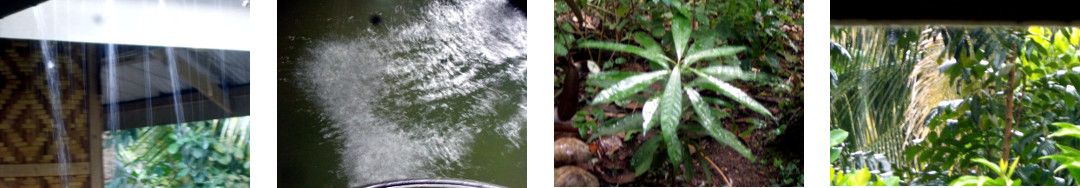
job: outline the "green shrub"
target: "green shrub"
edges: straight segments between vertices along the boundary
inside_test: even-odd
[[[744,47],[721,47],[705,49],[698,45],[688,45],[691,38],[691,20],[684,12],[673,15],[671,23],[675,52],[674,58],[667,56],[660,45],[648,34],[640,32],[634,34],[634,39],[640,46],[609,42],[587,41],[580,43],[577,47],[601,49],[634,54],[649,60],[655,66],[664,69],[645,73],[609,71],[590,74],[587,83],[603,88],[591,102],[593,105],[625,99],[641,91],[654,82],[662,81],[663,85],[662,91],[648,99],[642,113],[630,115],[618,121],[612,126],[605,126],[598,130],[596,136],[634,130],[648,131],[659,123],[661,131],[661,136],[648,141],[637,149],[632,164],[636,169],[636,174],[640,175],[652,166],[654,152],[663,146],[671,163],[675,166],[679,164],[689,164],[691,158],[687,153],[686,148],[679,138],[679,134],[684,131],[705,133],[720,143],[730,147],[750,160],[755,159],[749,149],[742,144],[733,133],[723,128],[718,118],[728,115],[712,108],[708,103],[727,104],[719,99],[702,97],[700,91],[705,90],[714,91],[746,106],[750,109],[770,118],[774,118],[771,112],[740,89],[727,82],[734,80],[742,80],[769,83],[777,80],[770,76],[742,71],[741,68],[728,66],[708,66],[694,69],[693,64],[700,60],[734,55],[744,50]],[[697,124],[682,123],[685,106],[690,106]],[[682,83],[689,78],[696,78],[694,82]],[[690,166],[683,168],[689,172]],[[686,99],[690,104],[683,103]]]

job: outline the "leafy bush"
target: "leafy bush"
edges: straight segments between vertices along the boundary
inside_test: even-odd
[[[247,187],[250,182],[250,161],[248,124],[247,117],[241,118],[230,118],[171,125],[152,126],[130,130],[111,131],[111,145],[116,147],[118,164],[115,179],[108,183],[108,187],[119,187],[126,185],[141,187]]]
[[[639,126],[644,132],[660,123],[661,139],[653,138],[638,148],[633,160],[637,176],[643,173],[651,167],[653,152],[663,146],[671,163],[675,165],[689,163],[691,159],[679,138],[680,132],[684,131],[705,133],[721,143],[730,147],[748,159],[755,159],[750,151],[737,139],[736,135],[723,128],[718,118],[727,115],[722,111],[718,111],[709,106],[709,102],[725,106],[726,103],[718,99],[702,97],[699,91],[706,90],[715,91],[765,116],[773,118],[772,113],[740,89],[727,83],[733,79],[769,83],[775,80],[770,76],[742,71],[740,68],[728,66],[709,66],[696,68],[692,65],[699,60],[733,55],[745,49],[744,47],[721,47],[706,49],[697,44],[689,45],[691,37],[691,21],[684,11],[672,17],[671,24],[675,53],[674,58],[668,57],[657,42],[649,35],[643,32],[634,33],[634,39],[640,46],[608,42],[584,41],[577,46],[584,48],[593,48],[634,54],[649,60],[655,66],[664,69],[645,73],[610,71],[591,74],[587,83],[605,88],[590,102],[593,105],[625,99],[641,91],[654,82],[662,81],[663,85],[662,91],[648,99],[642,112],[620,119],[612,129],[598,130],[597,135],[632,130]],[[694,118],[699,124],[682,123],[685,106],[684,99],[688,99]],[[683,84],[684,75],[697,80]],[[689,171],[690,165],[683,168]]]

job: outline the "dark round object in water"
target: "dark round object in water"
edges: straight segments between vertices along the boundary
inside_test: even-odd
[[[509,0],[509,4],[524,14],[527,14],[526,7],[527,3],[526,0]]]
[[[554,176],[554,187],[598,187],[599,185],[598,179],[593,175],[587,171],[579,167],[575,166],[564,166],[555,169]]]
[[[376,26],[382,23],[382,18],[378,15],[373,15],[375,14],[371,15],[369,19],[369,23]]]

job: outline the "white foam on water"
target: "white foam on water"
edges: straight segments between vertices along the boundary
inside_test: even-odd
[[[411,23],[386,29],[386,33],[368,32],[356,37],[317,42],[300,75],[307,80],[304,87],[311,90],[314,101],[323,109],[319,112],[335,129],[324,137],[341,139],[343,147],[337,151],[342,157],[342,166],[338,173],[348,177],[352,186],[397,179],[431,177],[439,177],[438,171],[452,171],[456,168],[469,168],[461,160],[471,151],[470,144],[476,141],[476,134],[486,131],[493,131],[512,143],[509,147],[520,147],[525,122],[526,18],[500,0],[473,0],[453,3],[433,2],[424,8],[419,18]]]

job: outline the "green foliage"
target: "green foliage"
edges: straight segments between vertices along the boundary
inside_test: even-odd
[[[947,46],[941,58],[951,58],[943,62],[941,70],[957,88],[957,95],[965,99],[954,109],[948,109],[930,122],[929,127],[942,130],[936,135],[930,135],[925,143],[912,148],[923,151],[918,154],[919,161],[934,161],[944,158],[960,159],[964,161],[949,164],[956,169],[969,169],[972,164],[966,162],[974,157],[1000,153],[1007,150],[1023,164],[1018,176],[1033,179],[1022,182],[1028,185],[1057,185],[1052,179],[1054,175],[1041,169],[1063,169],[1056,163],[1039,163],[1037,159],[1044,159],[1056,153],[1049,145],[1061,145],[1035,138],[1046,137],[1049,122],[1064,120],[1077,121],[1077,95],[1067,89],[1080,83],[1072,80],[1080,77],[1069,69],[1080,65],[1076,60],[1076,45],[1070,43],[1068,37],[1075,29],[1066,28],[1054,29],[1039,27],[1030,27],[1026,29],[1014,28],[944,28],[936,30],[945,36]],[[998,184],[1007,179],[992,179],[970,176],[960,182],[975,182],[994,181]],[[1008,111],[1013,111],[1013,119],[1024,120],[1011,122],[1013,133],[1005,133],[1005,125],[1009,123],[1005,116]],[[1013,92],[1013,109],[1007,109],[1006,92]],[[1014,134],[1011,140],[1005,140],[1005,134]],[[1015,71],[1013,77],[1008,74]],[[1003,148],[1008,143],[1011,147]]]
[[[900,126],[904,121],[904,113],[909,103],[912,90],[910,76],[919,60],[919,32],[922,28],[906,27],[872,28],[868,27],[833,27],[831,31],[832,38],[830,55],[833,84],[831,88],[830,117],[832,124],[850,134],[849,148],[855,151],[874,151],[884,153],[890,158],[900,158],[900,148],[882,148],[873,144],[874,139],[884,139],[900,137]]]
[[[950,183],[950,186],[1017,186],[1021,185],[1021,180],[1017,179],[1011,179],[1011,177],[1016,168],[1019,159],[1015,160],[1011,163],[1001,160],[999,164],[994,164],[982,158],[976,158],[971,161],[987,167],[998,176],[997,178],[993,178],[986,176],[974,176],[966,175],[956,179]]]
[[[715,67],[697,68],[688,65],[700,60],[734,55],[746,49],[741,47],[720,47],[708,49],[690,48],[689,41],[693,38],[690,32],[690,18],[683,14],[673,14],[672,19],[673,37],[676,42],[674,46],[676,58],[668,58],[654,39],[643,33],[637,33],[635,39],[641,47],[611,42],[583,41],[577,47],[600,49],[635,54],[651,61],[658,66],[668,70],[662,70],[639,74],[620,72],[601,72],[594,76],[590,76],[589,84],[607,86],[591,101],[592,105],[620,100],[635,95],[652,83],[662,80],[663,90],[648,100],[642,113],[633,117],[642,117],[641,127],[643,131],[648,131],[656,124],[660,124],[662,141],[655,138],[639,148],[633,159],[637,176],[652,165],[652,152],[642,152],[642,150],[656,151],[657,142],[662,142],[668,158],[674,166],[690,162],[685,144],[679,138],[681,128],[686,124],[682,122],[685,106],[689,105],[700,127],[696,132],[705,133],[721,143],[732,148],[753,161],[753,155],[731,132],[723,128],[716,114],[701,96],[699,91],[706,90],[717,92],[763,115],[772,118],[772,114],[743,91],[712,75],[716,74],[736,78],[764,77],[764,75],[741,72],[729,75]],[[691,78],[697,77],[698,81],[687,84],[682,83],[684,76]],[[683,169],[688,171],[692,166],[686,165]],[[686,7],[679,5],[673,5],[677,9]],[[768,78],[758,81],[773,81]],[[687,99],[690,103],[682,103]]]
[[[864,168],[861,169],[852,174],[849,174],[845,176],[844,172],[835,170],[832,168],[830,168],[830,185],[835,186],[898,186],[900,179],[897,177],[891,177],[887,179],[881,179],[881,177],[876,177],[877,181],[871,181],[871,177],[873,176],[868,169]]]
[[[1054,180],[1061,174],[1047,169],[1069,169],[1062,152],[1079,144],[1073,140],[1051,140],[1061,134],[1049,134],[1056,129],[1049,126],[1052,122],[1080,122],[1080,95],[1076,94],[1075,87],[1080,85],[1080,57],[1077,51],[1080,39],[1076,28],[1019,27],[954,27],[926,26],[905,28],[895,27],[878,28],[836,27],[832,29],[833,41],[830,45],[831,50],[833,122],[851,134],[854,149],[863,151],[884,152],[891,158],[899,158],[898,171],[908,180],[918,180],[917,184],[941,181],[963,184],[1036,185],[1073,185],[1073,179]],[[986,165],[980,157],[1003,158],[1015,161],[1010,169],[995,164],[1001,171],[994,177],[972,176],[969,171]],[[918,111],[920,106],[938,106],[932,111]],[[937,71],[920,70],[938,64]],[[1016,177],[1025,181],[1014,181],[1009,177]],[[939,74],[942,83],[935,82]],[[904,151],[900,156],[895,151]]]
[[[803,177],[803,173],[798,166],[800,160],[788,161],[783,161],[778,158],[774,159],[773,166],[780,169],[780,177],[778,181],[770,180],[774,187],[802,187],[804,182]]]
[[[115,147],[119,164],[115,179],[108,183],[108,187],[130,186],[143,187],[247,187],[250,182],[250,166],[248,121],[246,117],[202,121],[176,125],[165,125],[110,132],[110,145]]]
[[[639,176],[650,170],[653,165],[655,153],[660,145],[661,137],[653,137],[641,145],[635,152],[631,160],[631,164],[635,170],[635,176]]]
[[[1055,144],[1062,153],[1055,155],[1050,155],[1038,158],[1041,160],[1050,159],[1063,163],[1062,165],[1055,169],[1054,174],[1064,169],[1068,169],[1070,175],[1074,180],[1080,178],[1080,152],[1074,148],[1065,145]],[[1059,130],[1050,135],[1050,137],[1061,137],[1066,136],[1080,139],[1080,128],[1073,124],[1060,122],[1052,124],[1059,127]]]
[[[835,129],[830,131],[830,148],[831,146],[830,155],[830,161],[835,162],[840,156],[843,149],[836,146],[841,145],[848,136],[848,132],[841,129]]]

